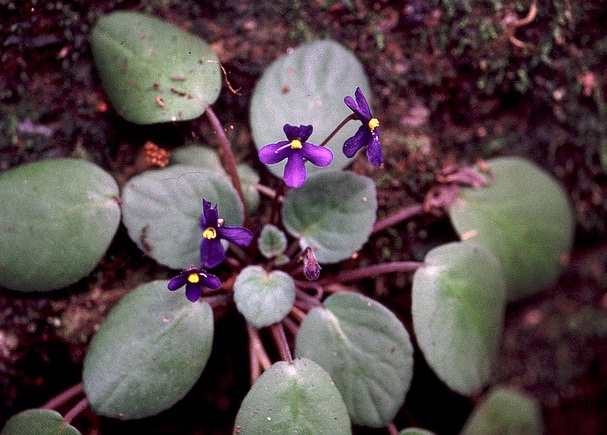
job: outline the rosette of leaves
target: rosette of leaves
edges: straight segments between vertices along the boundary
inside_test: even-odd
[[[361,64],[352,52],[336,42],[329,40],[317,40],[303,45],[274,61],[263,73],[253,92],[250,109],[250,121],[254,143],[258,150],[266,145],[284,140],[283,129],[284,124],[299,125],[314,125],[314,132],[309,139],[310,143],[319,144],[330,134],[335,127],[352,113],[344,103],[344,97],[353,93],[359,86],[365,95],[370,95],[368,79]],[[333,153],[334,159],[328,168],[341,170],[351,162],[342,152],[342,147],[345,141],[356,133],[358,126],[354,123],[348,123],[326,145]],[[285,161],[268,167],[275,176],[282,177]],[[312,165],[307,165],[308,174],[317,173],[323,169]]]
[[[349,258],[366,243],[371,233],[376,216],[377,205],[375,185],[370,178],[343,171],[331,171],[312,175],[301,188],[291,190],[286,196],[282,211],[283,222],[287,232],[298,239],[302,248],[311,247],[319,263],[335,263]]]
[[[139,124],[146,124],[193,119],[201,115],[218,97],[221,87],[221,75],[217,57],[210,45],[198,37],[183,31],[179,27],[151,16],[132,11],[117,11],[100,17],[91,32],[90,41],[95,62],[108,96],[119,114],[129,121]]]
[[[55,159],[36,162],[16,167],[0,175],[0,203],[4,204],[0,217],[0,285],[20,291],[40,291],[60,288],[74,283],[89,274],[101,260],[114,236],[120,221],[120,208],[118,204],[118,187],[114,179],[98,166],[84,160],[68,159]]]
[[[553,177],[529,161],[518,157],[501,157],[486,162],[495,179],[487,185],[479,188],[464,188],[449,210],[450,219],[459,235],[489,248],[500,260],[507,285],[508,300],[513,300],[536,292],[554,283],[560,274],[572,247],[574,232],[574,217],[568,198],[564,190]]]

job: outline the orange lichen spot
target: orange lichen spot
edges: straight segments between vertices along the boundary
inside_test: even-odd
[[[162,168],[166,167],[169,161],[170,157],[170,152],[159,147],[151,141],[145,143],[143,148],[144,150],[146,162],[151,166],[156,166]]]

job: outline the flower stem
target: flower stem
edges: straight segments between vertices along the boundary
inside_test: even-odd
[[[258,332],[256,329],[247,322],[246,324],[249,341],[249,348],[251,367],[250,366],[251,374],[251,383],[253,384],[260,375],[261,373],[260,368],[267,370],[271,365],[270,359],[265,350]]]
[[[391,214],[377,221],[373,227],[372,234],[383,230],[403,221],[407,220],[419,215],[423,214],[424,210],[422,204],[416,204],[412,205],[406,206]]]
[[[416,270],[424,266],[424,262],[404,261],[398,261],[396,262],[384,263],[347,271],[339,273],[331,277],[327,278],[311,283],[307,283],[303,281],[297,281],[296,285],[303,288],[316,288],[317,285],[324,286],[336,283],[342,283],[351,281],[355,281],[366,278],[370,278],[388,273],[411,272]]]
[[[355,114],[351,114],[343,120],[327,137],[319,146],[326,146],[326,145],[337,133],[342,128],[349,122],[349,121],[357,119]]]
[[[72,399],[76,396],[84,391],[83,383],[81,382],[77,384],[60,393],[41,406],[42,409],[55,409]]]
[[[86,409],[89,404],[88,400],[85,398],[81,399],[76,405],[66,413],[64,417],[64,421],[66,424],[70,424],[80,413]]]
[[[277,323],[270,326],[270,329],[275,342],[282,360],[292,364],[293,361],[291,353],[284,329],[283,323]]]
[[[231,179],[233,187],[235,188],[244,207],[245,203],[246,205],[242,186],[236,168],[236,161],[232,149],[231,144],[225,133],[224,129],[216,115],[210,106],[206,106],[205,112],[220,142],[222,154],[226,163],[225,168]]]

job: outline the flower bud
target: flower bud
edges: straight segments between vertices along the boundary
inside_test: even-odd
[[[304,274],[307,279],[311,281],[317,280],[320,275],[321,267],[316,258],[312,250],[309,246],[305,251],[303,256],[304,270]]]

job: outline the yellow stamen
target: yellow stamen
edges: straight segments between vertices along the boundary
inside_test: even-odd
[[[291,147],[291,149],[301,149],[302,147],[301,141],[296,139],[295,139],[293,140],[292,140],[290,145]]]
[[[195,284],[199,282],[200,278],[198,274],[196,273],[192,273],[190,274],[189,274],[187,279],[189,283]]]
[[[212,227],[209,227],[205,229],[203,233],[203,237],[210,240],[213,239],[215,239],[217,235],[216,229]]]
[[[379,126],[379,121],[377,118],[373,118],[369,120],[368,125],[368,126],[372,132],[373,130]]]

